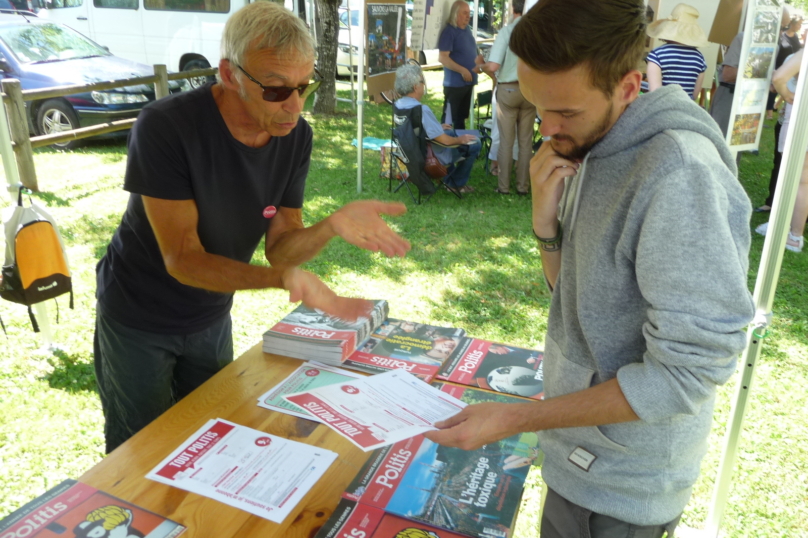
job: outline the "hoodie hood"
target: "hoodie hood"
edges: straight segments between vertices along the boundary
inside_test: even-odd
[[[709,114],[686,95],[679,86],[669,85],[652,92],[641,95],[627,108],[609,132],[591,149],[590,156],[594,159],[611,156],[615,154],[640,145],[649,139],[667,130],[677,130],[692,131],[709,139],[717,149],[724,164],[737,175],[735,160],[728,148],[721,130]]]
[[[568,240],[572,240],[578,214],[581,194],[586,176],[587,165],[591,159],[608,158],[625,151],[632,151],[655,136],[669,130],[694,132],[707,138],[714,146],[724,164],[737,176],[736,162],[725,141],[722,132],[711,116],[703,109],[694,103],[678,85],[670,85],[640,96],[630,104],[611,129],[592,149],[585,157],[577,174],[567,180],[559,211],[563,222],[569,210],[571,213]]]

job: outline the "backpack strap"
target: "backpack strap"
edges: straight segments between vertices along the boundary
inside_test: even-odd
[[[38,333],[39,332],[40,332],[39,326],[37,322],[33,312],[30,305],[26,308],[28,308],[28,312],[30,320],[32,324],[34,332]]]

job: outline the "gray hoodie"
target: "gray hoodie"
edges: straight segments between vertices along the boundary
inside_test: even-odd
[[[711,425],[716,385],[725,383],[735,371],[737,356],[745,346],[745,328],[753,317],[754,305],[747,286],[751,203],[736,178],[736,166],[716,123],[677,87],[670,85],[636,99],[586,158],[578,174],[567,183],[559,215],[564,230],[561,269],[552,296],[544,363],[546,398],[576,392],[616,377],[639,421],[596,427],[555,429],[541,432],[541,445],[546,454],[542,475],[549,486],[566,498],[593,511],[640,525],[665,524],[680,514],[687,503],[703,457]],[[572,454],[581,446],[586,462]]]

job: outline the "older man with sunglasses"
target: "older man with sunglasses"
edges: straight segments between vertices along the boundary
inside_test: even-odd
[[[405,213],[404,205],[368,201],[352,202],[318,223],[304,228],[301,208],[312,148],[312,128],[300,117],[306,98],[319,86],[314,67],[314,45],[304,24],[294,14],[271,2],[249,4],[230,18],[223,33],[218,82],[155,102],[143,110],[131,133],[124,188],[130,192],[128,207],[97,270],[97,313],[94,345],[97,380],[106,422],[105,431],[108,453],[233,360],[230,310],[235,290],[277,288],[288,290],[291,299],[351,320],[365,313],[367,301],[338,296],[314,275],[298,268],[317,254],[335,235],[358,247],[395,256],[405,256],[410,244],[392,231],[379,215]],[[250,260],[263,237],[269,266],[251,265]]]

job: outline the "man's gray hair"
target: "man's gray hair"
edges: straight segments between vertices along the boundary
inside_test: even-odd
[[[420,66],[408,63],[399,67],[396,71],[396,77],[394,87],[395,92],[401,96],[407,95],[413,92],[417,84],[423,82],[423,75]]]
[[[314,60],[315,52],[314,42],[304,22],[292,12],[281,5],[267,1],[259,1],[248,5],[240,9],[227,20],[221,41],[220,50],[221,58],[230,60],[235,72],[235,65],[243,65],[245,55],[250,50],[273,49],[281,55],[299,53]]]
[[[447,24],[457,28],[457,21],[458,13],[461,7],[468,4],[463,0],[457,0],[452,4],[447,21]]]

